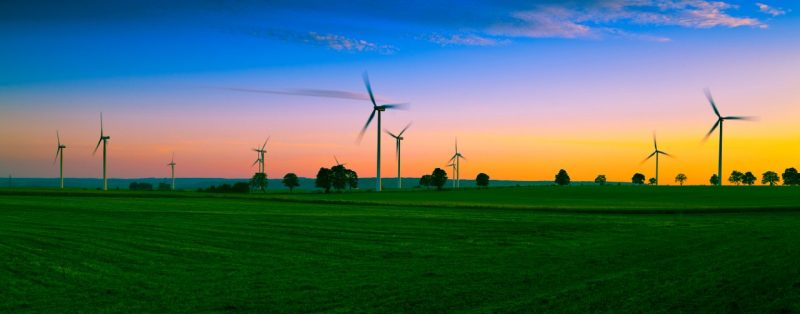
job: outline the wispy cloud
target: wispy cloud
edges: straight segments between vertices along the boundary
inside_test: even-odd
[[[418,37],[443,46],[459,45],[468,46],[492,46],[508,42],[505,40],[497,40],[493,38],[471,34],[454,34],[450,35],[434,34],[423,36]]]
[[[291,42],[322,46],[336,51],[355,52],[373,52],[385,54],[391,54],[397,51],[394,46],[374,43],[366,40],[348,37],[341,35],[328,33],[308,32],[300,32],[285,30],[261,28],[251,28],[242,31],[246,34],[257,37],[276,39]]]
[[[780,8],[774,7],[768,5],[763,3],[757,2],[756,5],[762,13],[768,14],[774,16],[778,16],[783,15],[787,13],[787,11]]]

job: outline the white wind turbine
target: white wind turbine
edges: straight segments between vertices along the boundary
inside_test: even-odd
[[[656,136],[654,131],[653,135],[654,147],[654,151],[647,157],[641,162],[642,164],[654,156],[655,156],[656,160],[655,167],[656,165],[655,175],[656,185],[658,185],[659,179],[659,155],[663,155],[671,157],[673,157],[673,156],[665,152],[659,150],[657,146]]]
[[[709,89],[706,89],[705,92],[707,98],[711,105],[714,112],[717,117],[717,121],[706,135],[704,141],[714,132],[717,127],[719,127],[719,144],[718,167],[718,185],[722,186],[722,158],[723,136],[723,122],[726,120],[740,120],[751,121],[756,119],[754,117],[736,116],[729,116],[723,117],[719,112],[716,106]]]
[[[103,126],[103,116],[101,111],[100,115],[101,129],[100,137],[96,147],[94,150],[93,155],[95,154],[99,147],[102,142],[103,145],[103,189],[105,192],[108,188],[107,181],[107,143],[111,136],[104,135]]]
[[[268,135],[268,137],[260,148],[254,148],[253,151],[257,152],[257,158],[255,162],[252,164],[254,165],[258,163],[259,165],[259,173],[265,173],[265,153],[267,152],[265,148],[270,138]]]
[[[454,184],[454,188],[456,188],[460,187],[460,160],[462,159],[466,160],[466,158],[460,153],[458,149],[457,139],[456,137],[455,144],[455,152],[454,154],[449,161],[455,165],[454,172],[455,170],[454,177],[455,179]]]
[[[173,191],[176,189],[175,178],[175,167],[176,163],[174,161],[174,154],[173,152],[171,162],[166,165],[170,167],[171,167],[171,177],[172,181],[171,188]]]
[[[54,160],[54,164],[59,158],[60,156],[60,188],[63,189],[64,187],[63,166],[63,150],[67,147],[61,143],[60,140],[60,136],[58,130],[57,132],[57,152]]]
[[[391,136],[396,139],[396,151],[397,167],[398,189],[402,189],[401,166],[401,142],[404,138],[403,139],[403,134],[412,124],[410,123],[396,135],[387,130],[384,131]]]
[[[387,109],[395,108],[399,108],[403,106],[403,104],[389,104],[377,105],[374,95],[372,91],[368,76],[366,72],[364,72],[363,77],[364,83],[369,95],[370,100],[373,106],[373,109],[367,121],[361,131],[358,139],[360,141],[377,112],[377,146],[376,169],[376,191],[381,191],[381,172],[380,174],[381,166],[381,113]]]

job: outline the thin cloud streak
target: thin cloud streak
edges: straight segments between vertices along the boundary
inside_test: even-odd
[[[787,11],[780,8],[773,7],[763,3],[757,2],[756,5],[762,13],[768,14],[774,17],[784,15],[788,12]]]

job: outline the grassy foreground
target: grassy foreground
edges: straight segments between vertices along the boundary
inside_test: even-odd
[[[489,312],[796,312],[800,311],[800,215],[797,189],[752,189],[769,210],[711,214],[688,211],[660,215],[530,211],[543,203],[564,197],[563,208],[604,208],[616,198],[622,208],[660,208],[619,187],[600,207],[587,206],[599,202],[582,199],[596,194],[590,190],[504,189],[442,193],[415,192],[237,197],[157,194],[79,192],[0,192],[0,312],[429,312],[462,311]],[[689,195],[662,188],[645,191],[691,209],[690,201],[696,198],[699,208],[712,208],[699,191],[686,190]],[[458,207],[482,202],[499,206]],[[403,195],[413,198],[410,205]]]

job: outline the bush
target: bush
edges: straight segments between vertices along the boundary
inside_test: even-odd
[[[129,186],[129,190],[136,191],[152,191],[153,189],[153,185],[149,183],[143,183],[132,182]]]

